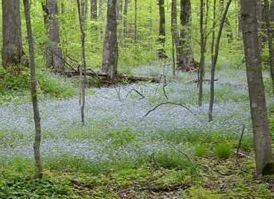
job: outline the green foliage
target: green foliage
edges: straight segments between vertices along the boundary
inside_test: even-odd
[[[217,144],[215,148],[215,154],[218,158],[223,159],[227,159],[231,156],[232,152],[232,146],[230,144],[226,143],[219,143],[221,144]]]
[[[134,141],[136,138],[135,132],[133,132],[129,129],[123,129],[125,130],[121,130],[110,132],[108,135],[108,136],[111,140],[111,142],[114,147],[122,147]]]
[[[73,87],[70,82],[66,81],[65,81],[59,77],[47,72],[43,72],[45,73],[39,75],[39,83],[41,91],[45,94],[49,94],[51,96],[59,98],[66,98],[74,96],[76,93],[75,89]]]
[[[29,177],[13,176],[15,177],[9,177],[5,179],[5,181],[1,180],[0,183],[0,198],[55,198],[69,198],[70,193],[72,193],[71,189],[68,184],[69,183],[59,179],[57,179],[43,178],[42,180],[36,179],[38,180],[32,179]]]
[[[194,168],[195,165],[192,165],[192,164],[187,157],[186,159],[186,154],[179,153],[178,151],[169,149],[170,150],[161,151],[154,154],[153,155],[151,159],[152,159],[152,163],[156,165],[154,166],[159,166],[166,169],[185,170]]]
[[[220,199],[222,198],[220,194],[218,194],[211,190],[205,189],[202,187],[198,186],[194,186],[192,187],[188,190],[187,191],[185,195],[184,196],[185,198],[204,199]]]
[[[199,145],[195,146],[195,154],[199,157],[203,157],[207,155],[209,151],[208,152],[208,147],[204,145]]]

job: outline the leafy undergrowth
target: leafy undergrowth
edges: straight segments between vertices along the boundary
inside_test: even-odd
[[[123,198],[127,199],[136,198],[203,198],[207,199],[216,198],[273,198],[270,188],[274,186],[270,182],[274,179],[255,180],[253,176],[254,167],[253,158],[248,155],[241,157],[236,163],[235,156],[225,160],[210,156],[204,157],[196,157],[195,164],[186,163],[184,167],[181,161],[162,164],[163,160],[151,159],[149,164],[138,167],[133,166],[119,167],[109,165],[107,169],[99,172],[89,171],[88,170],[75,172],[54,169],[50,170],[46,167],[43,180],[36,180],[29,177],[33,171],[30,163],[26,163],[24,168],[20,168],[19,163],[7,168],[2,168],[0,176],[0,198],[101,198]]]
[[[77,156],[64,156],[47,159],[45,161],[44,179],[40,180],[31,179],[34,173],[32,160],[19,157],[8,161],[3,161],[0,165],[0,198],[68,198],[119,199],[150,198],[154,199],[169,198],[195,198],[199,199],[232,198],[273,198],[274,177],[268,177],[257,181],[254,177],[254,172],[255,168],[251,140],[249,137],[244,137],[237,159],[235,152],[238,144],[238,136],[230,134],[228,135],[219,132],[204,135],[196,133],[190,134],[168,134],[159,134],[161,138],[169,142],[171,147],[167,150],[162,150],[156,151],[148,156],[139,154],[138,158],[119,158],[116,156],[111,160],[107,159],[100,162],[93,162]],[[125,150],[126,145],[130,143],[133,144],[136,138],[128,130],[126,136],[118,132],[113,132],[107,135],[112,137],[112,141],[108,145],[112,149],[121,147]],[[193,148],[194,154],[189,154],[175,146],[176,142],[188,143],[189,148]],[[153,136],[151,142],[157,138]]]
[[[27,68],[22,68],[21,72],[11,72],[0,69],[0,80],[1,78],[0,87],[0,103],[11,101],[29,101],[28,93],[30,89],[30,77],[29,72]],[[39,85],[38,89],[39,89],[41,95],[59,98],[66,98],[74,96],[76,93],[75,89],[71,82],[67,81],[62,78],[47,71],[38,71],[38,79]],[[26,98],[26,100],[22,100],[22,98]]]

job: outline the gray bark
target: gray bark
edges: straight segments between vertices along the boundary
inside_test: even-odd
[[[20,0],[2,0],[2,14],[3,26],[2,24],[3,30],[3,38],[2,59],[2,63],[4,68],[9,68],[22,62],[23,51],[21,33],[21,27],[20,6]]]
[[[193,52],[192,47],[191,27],[191,1],[189,0],[181,0],[181,13],[180,18],[181,22],[180,37],[180,44],[178,50],[179,57],[178,58],[178,68],[184,71],[190,70],[193,67],[195,67]]]
[[[112,79],[116,76],[117,72],[118,56],[118,51],[117,30],[117,14],[116,10],[117,6],[117,0],[108,0],[107,17],[107,22],[105,34],[104,46],[103,53],[103,57],[102,72],[106,73],[110,79]]]
[[[60,45],[60,30],[58,18],[58,10],[57,1],[55,0],[46,0],[46,2],[42,5],[44,13],[44,19],[48,34],[48,42],[46,48],[46,64],[48,68],[53,68],[54,71],[63,73],[64,69],[64,64],[62,51]]]
[[[165,40],[166,35],[165,28],[165,0],[158,0],[159,12],[159,36],[158,40],[161,47],[158,50],[158,57],[161,59],[166,57],[165,52]]]
[[[25,15],[27,30],[27,35],[29,47],[29,59],[30,63],[31,83],[31,96],[32,100],[34,117],[35,129],[35,139],[33,147],[34,149],[34,155],[36,168],[36,172],[35,177],[38,178],[42,178],[43,174],[43,169],[40,151],[41,140],[42,134],[41,129],[40,116],[38,102],[37,84],[36,69],[35,57],[33,39],[32,29],[31,24],[30,9],[29,0],[24,0],[24,7]]]
[[[258,32],[257,9],[256,0],[241,0],[241,7],[242,27],[245,53],[247,74],[249,93],[251,114],[253,131],[255,150],[256,168],[256,172],[259,177],[265,172],[265,168],[267,168],[271,161],[272,153],[271,140],[268,123],[266,104],[264,87],[262,73],[262,69],[260,55]]]
[[[97,6],[98,8],[97,1],[97,0],[91,0],[90,8],[91,20],[97,20],[98,15]]]

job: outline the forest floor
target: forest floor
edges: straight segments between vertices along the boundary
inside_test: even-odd
[[[32,180],[30,176],[33,172],[33,152],[32,145],[34,134],[31,103],[8,102],[0,106],[0,198],[180,198],[270,198],[274,197],[271,191],[274,179],[254,180],[253,173],[255,167],[250,126],[249,105],[245,71],[237,69],[225,69],[218,71],[216,85],[216,100],[214,112],[214,121],[209,123],[207,118],[209,89],[209,84],[205,81],[204,106],[197,107],[197,86],[193,81],[197,78],[195,73],[179,74],[176,80],[172,79],[169,69],[163,70],[156,67],[142,67],[132,71],[133,75],[154,76],[166,76],[167,84],[143,83],[88,90],[86,109],[86,125],[82,126],[80,119],[79,97],[61,100],[51,99],[41,99],[40,105],[43,134],[43,140],[41,148],[45,171],[43,180]],[[240,136],[244,130],[244,136],[240,149],[240,157],[236,158],[236,151]],[[269,110],[274,108],[274,102],[269,95],[268,100]]]

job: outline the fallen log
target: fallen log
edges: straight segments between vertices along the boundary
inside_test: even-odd
[[[160,79],[159,78],[151,77],[143,77],[128,75],[120,73],[119,75],[118,73],[114,79],[110,79],[106,73],[98,72],[96,72],[90,69],[89,68],[86,72],[86,75],[89,77],[96,78],[98,81],[100,85],[105,85],[109,86],[115,84],[130,83],[145,82],[156,83],[160,83]],[[80,76],[80,72],[77,70],[66,70],[63,72],[59,74],[64,75],[68,77],[75,77]]]

